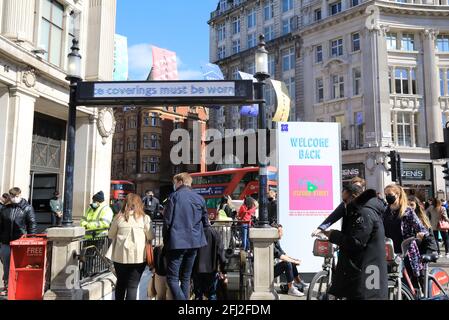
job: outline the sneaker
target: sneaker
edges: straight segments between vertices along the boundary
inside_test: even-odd
[[[300,292],[295,286],[292,286],[288,291],[288,295],[299,297],[305,296],[304,295],[304,293]]]
[[[310,284],[305,282],[305,281],[301,279],[300,283],[305,289],[309,288]]]
[[[298,283],[294,282],[293,285],[295,287],[301,292],[304,292],[305,287],[300,283]]]

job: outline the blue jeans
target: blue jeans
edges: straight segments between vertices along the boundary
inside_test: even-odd
[[[242,224],[242,244],[243,250],[248,251],[250,248],[249,231],[249,224]]]
[[[214,272],[215,273],[198,273],[193,276],[195,300],[203,300],[203,294],[210,300],[217,300],[217,290],[218,282],[219,276],[218,278],[218,273]]]
[[[296,266],[289,262],[283,261],[278,263],[277,263],[274,268],[274,278],[278,278],[281,274],[285,273],[287,280],[288,284],[289,283],[293,282],[296,277],[298,277],[299,274]]]
[[[9,277],[10,259],[10,247],[9,245],[1,244],[0,247],[0,259],[2,263],[3,267],[3,281],[5,285],[6,286],[7,286]]]
[[[170,289],[173,296],[174,300],[189,300],[190,296],[190,281],[193,267],[197,253],[197,249],[183,249],[179,250],[168,250],[166,255],[167,265],[167,283]],[[179,281],[181,281],[181,286],[179,285]]]

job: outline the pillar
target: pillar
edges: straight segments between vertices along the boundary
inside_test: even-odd
[[[51,247],[50,276],[50,289],[44,295],[44,300],[82,300],[83,294],[80,284],[80,274],[78,258],[77,257],[80,253],[80,240],[85,236],[85,229],[81,227],[75,227],[73,228],[49,228],[47,236]]]
[[[2,14],[3,18],[2,25],[2,35],[13,40],[27,41],[31,44],[33,42],[35,9],[35,0],[3,0],[3,10]]]
[[[432,29],[428,29],[423,32],[424,67],[424,75],[425,83],[424,81],[425,103],[427,123],[428,143],[439,142],[443,142],[442,118],[439,100],[439,70],[437,67],[437,59],[435,51],[435,40],[437,35],[437,31]]]
[[[29,196],[31,161],[34,113],[36,97],[30,93],[15,87],[8,89],[7,88],[0,90],[1,95],[0,102],[1,100],[0,108],[2,116],[0,120],[0,131],[2,134],[0,137],[0,186],[3,193],[13,187],[19,187],[22,191],[22,196],[27,200]]]
[[[254,251],[254,291],[251,295],[250,300],[280,300],[274,288],[274,241],[279,238],[278,231],[276,228],[250,228],[250,238],[253,243]]]
[[[328,11],[329,7],[328,9],[328,1],[326,0],[322,0],[321,10],[321,14],[322,18],[323,19],[327,18],[329,14]]]

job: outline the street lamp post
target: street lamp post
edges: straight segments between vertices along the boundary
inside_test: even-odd
[[[259,104],[258,125],[259,129],[260,129],[258,137],[259,141],[265,141],[264,146],[259,142],[258,147],[263,149],[258,151],[259,175],[259,222],[257,226],[259,228],[269,228],[268,213],[267,186],[268,169],[266,160],[267,158],[266,154],[267,150],[266,143],[267,118],[266,109],[266,103],[264,95],[264,88],[266,84],[265,82],[270,76],[268,72],[268,52],[266,49],[266,44],[264,40],[264,35],[262,34],[259,38],[259,44],[256,53],[256,73],[254,76],[258,81],[254,84],[255,90],[255,97]],[[261,132],[265,136],[261,137]]]
[[[76,115],[77,109],[76,96],[77,86],[78,82],[82,80],[81,75],[81,56],[79,53],[78,40],[73,38],[73,44],[71,48],[71,51],[68,56],[68,67],[66,80],[70,81],[70,87],[69,110],[67,128],[66,164],[65,169],[64,201],[63,218],[63,227],[72,227],[73,225],[72,213],[73,205],[73,188],[75,149],[76,127]]]

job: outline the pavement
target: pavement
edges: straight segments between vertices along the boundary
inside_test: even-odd
[[[151,277],[151,273],[147,268],[142,276],[138,291],[138,300],[148,300],[146,296],[147,294],[147,289],[149,281]],[[280,286],[280,282],[275,282],[275,288],[279,295],[280,300],[306,300],[306,294],[302,297],[296,297],[281,293]],[[449,275],[449,259],[445,257],[440,258],[438,262],[430,265],[430,268],[434,268],[438,267],[444,269]],[[3,276],[3,267],[0,262],[0,289],[3,285],[3,282],[1,280]],[[104,300],[114,300],[114,294],[112,293],[111,295],[104,297],[103,301]],[[309,277],[305,277],[305,282],[310,282]],[[6,297],[0,297],[0,300],[6,300]],[[307,290],[305,293],[307,294]]]

